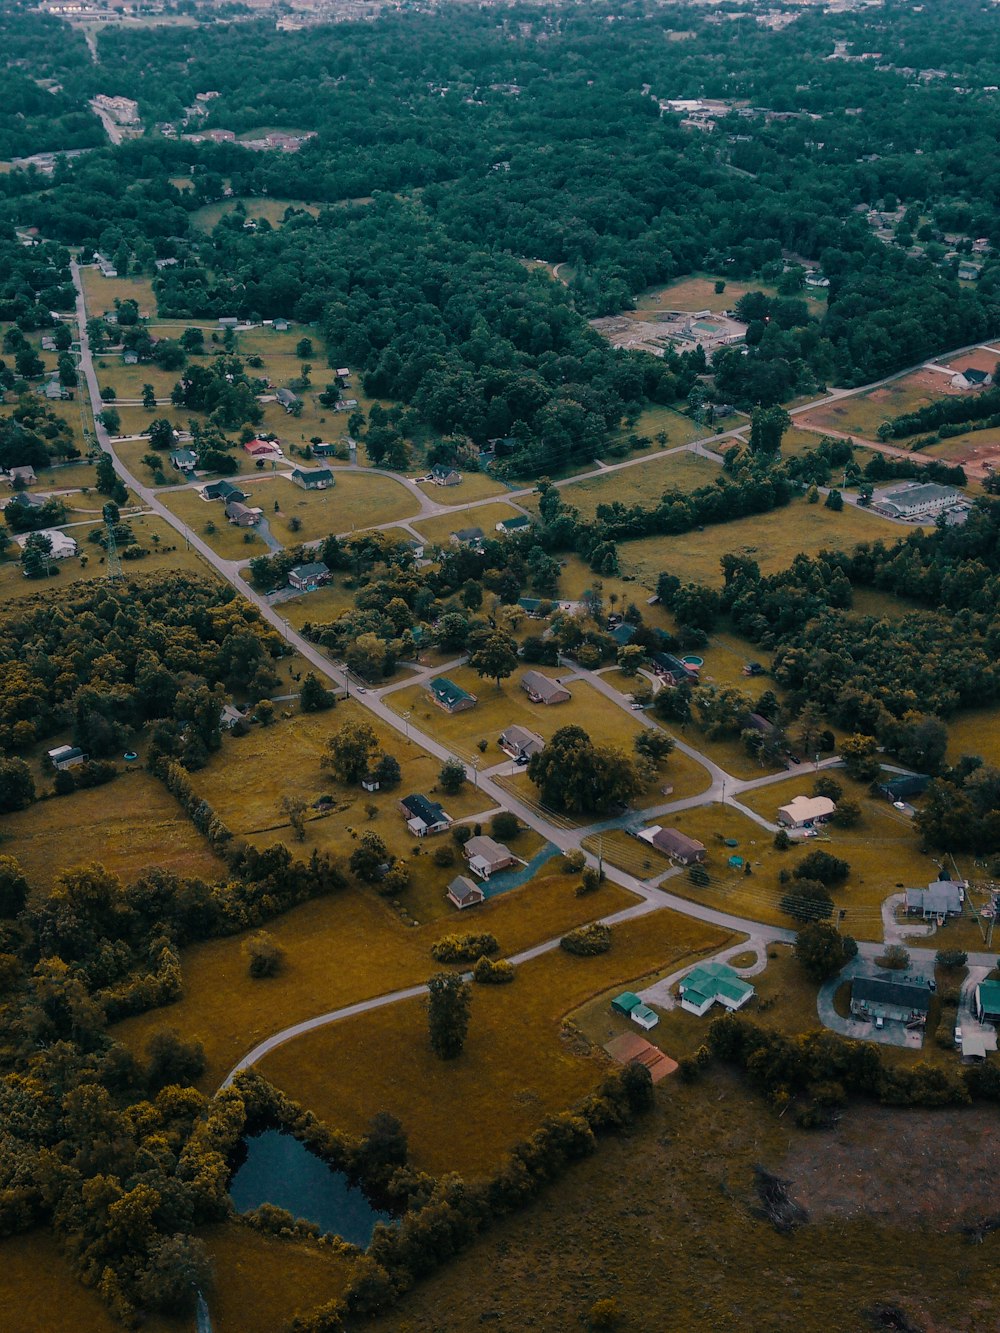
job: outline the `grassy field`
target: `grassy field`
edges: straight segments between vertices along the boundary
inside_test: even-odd
[[[559,1032],[563,1016],[594,993],[659,967],[676,965],[696,953],[721,947],[727,939],[723,932],[668,912],[658,912],[616,927],[612,951],[598,958],[577,959],[557,949],[521,966],[511,987],[476,987],[469,1033],[463,1056],[445,1064],[431,1054],[426,1035],[426,1013],[420,999],[390,1006],[320,1029],[277,1050],[262,1061],[261,1072],[324,1119],[351,1131],[361,1129],[375,1110],[386,1109],[403,1119],[415,1163],[431,1171],[456,1170],[473,1176],[494,1169],[511,1143],[531,1132],[546,1113],[564,1108],[596,1084],[604,1063],[581,1057]],[[351,1079],[330,1078],[328,1071],[350,1067]]]
[[[460,923],[449,906],[450,917],[415,927],[404,926],[388,904],[370,892],[349,888],[330,898],[310,902],[269,923],[267,930],[285,950],[285,963],[278,975],[263,982],[250,979],[242,952],[242,937],[206,941],[183,951],[184,996],[176,1004],[126,1020],[115,1027],[115,1037],[139,1051],[152,1032],[172,1025],[204,1043],[208,1066],[200,1084],[208,1092],[217,1086],[237,1061],[263,1038],[299,1021],[395,989],[423,982],[435,969],[430,946]],[[595,895],[575,897],[576,877],[556,873],[540,875],[528,884],[498,896],[460,917],[461,928],[494,931],[505,953],[515,953],[601,915],[610,914],[635,902],[627,891],[606,883]]]
[[[120,355],[108,353],[94,361],[101,391],[110,386],[115,390],[118,400],[142,400],[144,386],[148,383],[152,385],[158,399],[164,398],[168,399],[182,372],[163,370],[153,363],[125,364]],[[160,411],[149,411],[149,419],[163,415]],[[168,412],[176,411],[171,405],[166,405]]]
[[[900,532],[898,526],[848,505],[839,513],[797,499],[783,509],[676,536],[660,536],[624,543],[620,547],[621,568],[652,591],[660,571],[669,570],[683,580],[722,586],[720,559],[725,552],[752,556],[765,574],[786,568],[798,553],[816,554],[823,549],[850,549],[858,543],[882,538],[891,542]]]
[[[496,538],[495,525],[502,520],[517,517],[519,512],[510,505],[503,503],[486,503],[472,509],[453,514],[445,514],[429,519],[416,521],[413,525],[429,543],[448,547],[451,532],[474,527],[482,528],[485,538],[492,539]]]
[[[441,486],[431,483],[422,483],[421,488],[432,500],[443,505],[458,505],[506,494],[508,488],[498,481],[484,473],[464,473],[460,484],[449,487]]]
[[[739,298],[751,291],[762,291],[769,296],[776,296],[776,288],[760,282],[744,282],[725,280],[724,291],[720,294],[715,291],[716,278],[712,275],[698,274],[680,279],[664,287],[658,286],[642,294],[637,301],[637,310],[672,309],[686,311],[709,310],[715,314],[731,308]]]
[[[466,1333],[470,1311],[490,1310],[496,1329],[587,1327],[587,1313],[601,1297],[614,1300],[622,1333],[659,1329],[766,1330],[770,1333],[856,1333],[875,1325],[865,1312],[879,1301],[902,1308],[918,1327],[966,1333],[992,1328],[1000,1292],[993,1256],[959,1235],[950,1212],[928,1201],[925,1185],[934,1179],[942,1112],[876,1112],[857,1105],[828,1136],[797,1129],[790,1114],[781,1119],[726,1071],[713,1070],[703,1082],[688,1086],[670,1078],[658,1091],[654,1111],[622,1138],[608,1139],[531,1207],[493,1228],[481,1241],[411,1291],[396,1309],[371,1322],[372,1333]],[[755,1216],[754,1168],[758,1164],[788,1180],[811,1214],[808,1224],[782,1235]],[[988,1132],[990,1111],[955,1112],[946,1132],[961,1124],[972,1142]],[[881,1201],[893,1187],[905,1171],[906,1212],[896,1217]],[[851,1170],[853,1151],[865,1152],[866,1170]]]
[[[711,484],[719,474],[718,466],[699,456],[685,452],[664,456],[651,456],[648,462],[611,472],[606,475],[576,482],[560,488],[560,495],[564,503],[577,507],[584,518],[594,517],[598,505],[619,502],[627,506],[638,504],[649,507],[655,505],[665,490],[676,487],[684,491]],[[533,509],[537,509],[537,498],[532,496],[528,504]]]
[[[129,883],[150,866],[161,866],[181,875],[215,878],[224,872],[224,867],[163,785],[144,772],[135,769],[115,780],[113,784],[38,803],[28,809],[4,816],[4,852],[19,859],[34,889],[48,889],[62,870],[99,861]]]
[[[243,197],[227,199],[202,206],[191,214],[192,225],[201,231],[210,232],[222,218],[234,212],[239,204],[244,205],[245,215],[248,219],[266,218],[274,227],[283,223],[286,208],[291,207],[307,211],[315,217],[320,211],[316,205],[300,200]]]
[[[8,558],[0,561],[0,600],[65,588],[68,583],[104,577],[104,556],[101,548],[86,541],[89,526],[69,530],[80,544],[80,554],[55,563],[59,573],[53,578],[42,580],[28,580],[23,577],[16,547],[9,548]],[[214,579],[214,573],[195,551],[183,548],[181,537],[165,523],[154,517],[128,518],[138,543],[151,552],[141,560],[122,562],[126,579],[166,569],[192,571]],[[152,541],[153,536],[160,537],[159,546]]]
[[[486,767],[503,761],[505,757],[497,742],[500,734],[508,725],[517,723],[548,739],[560,728],[570,725],[582,726],[596,743],[614,743],[629,747],[640,726],[634,719],[584,681],[576,680],[567,685],[573,697],[567,702],[552,706],[532,704],[520,685],[520,672],[505,681],[498,692],[494,682],[482,679],[468,667],[460,667],[448,673],[448,678],[479,698],[476,707],[464,712],[449,714],[440,709],[421,685],[394,692],[386,701],[399,714],[410,711],[412,723],[469,758],[478,757],[477,742],[483,738],[489,742],[480,762]],[[551,670],[543,674],[558,674]]]
[[[113,310],[116,297],[120,301],[131,299],[137,302],[141,313],[155,314],[156,304],[151,279],[122,277],[114,278],[104,278],[96,267],[89,266],[80,269],[88,316],[100,316],[107,310]]]
[[[666,448],[674,447],[688,443],[714,433],[719,427],[707,427],[678,412],[663,406],[651,405],[644,408],[633,429],[624,433],[648,437],[653,440],[659,432],[664,431],[667,436]],[[647,451],[651,454],[660,447],[657,443]]]
[[[825,405],[806,414],[810,425],[873,439],[879,425],[885,420],[914,411],[944,398],[948,382],[946,376],[926,371],[917,371],[880,388]]]
[[[313,592],[306,593],[283,602],[277,608],[280,615],[298,630],[307,623],[328,623],[336,619],[345,611],[353,607],[355,590],[344,588],[342,583],[332,581]]]

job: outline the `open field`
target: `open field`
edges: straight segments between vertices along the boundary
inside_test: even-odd
[[[773,847],[773,835],[729,805],[714,804],[673,814],[660,820],[705,843],[709,885],[696,887],[685,873],[671,881],[671,890],[694,900],[751,918],[793,928],[796,923],[777,906],[786,887],[779,884],[778,873],[783,868],[792,869],[808,853],[819,848],[847,861],[852,868],[848,881],[830,890],[836,909],[844,909],[843,929],[861,939],[883,939],[880,904],[888,896],[906,887],[925,885],[938,875],[934,859],[921,852],[910,819],[884,802],[876,802],[838,771],[835,778],[863,808],[863,821],[853,829],[828,828],[824,836],[804,841],[781,853]],[[811,773],[735,798],[773,823],[778,808],[796,795],[811,793],[814,777]],[[728,865],[731,854],[751,863],[752,874]],[[724,839],[735,839],[736,847],[726,847]]]
[[[753,281],[745,282],[726,280],[723,293],[715,292],[716,278],[710,275],[698,274],[680,279],[672,283],[650,289],[639,297],[636,304],[639,311],[668,310],[694,311],[703,310],[719,313],[732,308],[738,299],[751,291],[761,291],[770,296],[776,296],[776,288],[760,282]]]
[[[457,505],[490,498],[506,494],[508,489],[504,484],[484,473],[462,473],[462,480],[458,485],[447,487],[429,483],[421,483],[421,490],[437,503],[444,505]]]
[[[513,954],[582,923],[633,904],[631,894],[607,883],[596,893],[579,899],[573,894],[579,878],[552,872],[457,916],[449,904],[449,917],[414,928],[403,925],[389,905],[370,891],[350,887],[328,898],[308,902],[267,924],[268,933],[285,949],[285,964],[276,976],[260,982],[250,978],[242,951],[243,936],[206,941],[183,950],[184,996],[174,1004],[126,1020],[115,1027],[115,1037],[138,1052],[153,1031],[174,1026],[203,1043],[208,1064],[200,1084],[207,1092],[215,1088],[238,1060],[266,1036],[304,1019],[396,989],[424,982],[437,968],[429,952],[433,943],[454,929],[495,932],[503,952]]]
[[[477,1243],[408,1293],[399,1306],[371,1323],[372,1333],[466,1333],[472,1311],[490,1311],[493,1327],[507,1333],[527,1327],[585,1328],[587,1314],[597,1299],[615,1300],[621,1330],[766,1329],[771,1333],[857,1333],[876,1324],[865,1314],[877,1301],[901,1308],[919,1328],[971,1333],[993,1327],[1000,1285],[990,1245],[971,1246],[954,1224],[991,1213],[987,1171],[974,1199],[954,1185],[964,1156],[990,1135],[991,1109],[918,1111],[851,1106],[835,1129],[826,1134],[796,1128],[791,1114],[779,1119],[746,1085],[717,1067],[693,1086],[671,1078],[657,1091],[655,1109],[621,1138],[607,1139],[528,1209],[499,1224]],[[758,1164],[791,1183],[791,1192],[809,1211],[808,1223],[784,1235],[755,1217],[754,1166]]]
[[[683,414],[661,405],[650,405],[644,408],[634,428],[634,433],[654,439],[659,432],[664,431],[667,437],[666,447],[670,448],[689,443],[714,433],[725,426],[706,427]],[[658,443],[650,448],[649,453],[661,447]]]
[[[49,1231],[39,1229],[27,1233],[5,1237],[2,1246],[4,1303],[8,1311],[4,1321],[12,1333],[47,1333],[51,1330],[73,1328],[90,1333],[119,1333],[122,1326],[114,1319],[97,1293],[83,1286],[72,1274],[69,1263]],[[175,1333],[179,1326],[172,1321],[156,1318],[147,1323],[148,1333]]]
[[[599,505],[619,502],[627,506],[638,504],[647,507],[654,507],[665,490],[676,487],[684,491],[711,484],[719,474],[718,465],[688,451],[663,457],[653,456],[645,463],[560,487],[560,496],[564,503],[577,507],[584,518],[593,518]],[[533,495],[528,503],[532,509],[537,510],[537,498]]]
[[[1000,710],[994,707],[961,712],[947,719],[949,738],[947,758],[950,763],[955,763],[963,755],[981,755],[988,765],[1000,767]]]
[[[98,861],[129,883],[149,867],[161,866],[177,874],[212,879],[224,873],[224,865],[182,812],[176,801],[158,781],[139,769],[116,778],[112,784],[37,803],[26,810],[4,816],[5,852],[19,859],[34,889],[48,889],[62,871]]]
[[[337,619],[344,611],[353,607],[356,589],[345,589],[342,581],[331,580],[331,582],[312,591],[279,603],[278,614],[299,630],[305,623],[324,624]]]
[[[87,266],[80,269],[88,317],[100,316],[107,310],[113,310],[116,297],[120,301],[131,299],[136,301],[141,313],[155,314],[156,304],[151,279],[130,277],[104,278],[96,267]]]
[[[144,385],[152,384],[157,399],[168,398],[184,371],[164,371],[154,363],[126,364],[119,353],[105,353],[95,358],[95,368],[102,393],[108,386],[114,389],[118,400],[142,400]],[[147,412],[150,420],[178,410],[168,403],[163,411],[157,410]]]
[[[399,714],[410,711],[413,725],[428,732],[467,758],[478,757],[477,742],[485,738],[489,743],[480,762],[485,767],[506,761],[497,738],[506,726],[517,723],[548,739],[560,728],[570,725],[582,726],[596,743],[616,743],[628,748],[641,727],[633,718],[582,680],[571,681],[568,685],[572,698],[567,702],[552,706],[534,705],[520,686],[521,672],[504,681],[499,692],[494,681],[483,680],[468,667],[460,667],[448,673],[448,679],[478,697],[479,702],[471,711],[449,714],[440,709],[422,685],[396,691],[385,700]],[[542,673],[553,677],[557,672],[550,669]]]
[[[801,416],[798,421],[802,424],[875,439],[878,426],[884,421],[919,409],[948,396],[956,396],[960,391],[952,389],[947,376],[924,368],[872,391],[827,404]]]
[[[54,563],[59,572],[53,579],[29,580],[23,578],[17,548],[9,548],[8,558],[0,561],[0,600],[65,588],[68,583],[104,577],[104,555],[101,548],[85,541],[90,525],[69,529],[80,545],[80,554]],[[187,570],[215,579],[215,574],[197,553],[180,545],[181,539],[167,524],[154,517],[142,516],[137,518],[126,516],[138,543],[149,550],[149,554],[140,560],[123,562],[123,570],[126,580],[161,570]],[[159,547],[152,540],[154,535],[160,538]]]
[[[783,509],[675,536],[658,536],[620,544],[621,567],[652,591],[659,573],[667,569],[682,579],[722,587],[720,560],[726,552],[753,556],[765,574],[786,568],[798,553],[815,554],[824,549],[849,550],[861,541],[891,540],[902,534],[899,526],[848,505],[838,514],[820,504],[810,505],[799,498]]]
[[[595,1085],[603,1071],[603,1061],[582,1058],[560,1032],[562,1016],[596,992],[661,966],[678,965],[692,955],[724,946],[726,933],[662,910],[616,927],[612,951],[597,958],[577,958],[557,949],[521,966],[512,987],[475,987],[469,1034],[462,1056],[446,1063],[433,1056],[427,1043],[425,1007],[420,1000],[404,1002],[320,1029],[273,1052],[261,1063],[261,1073],[330,1123],[352,1131],[361,1130],[376,1109],[386,1109],[402,1118],[415,1164],[431,1171],[455,1170],[472,1176],[495,1169],[512,1143],[530,1133],[546,1113],[563,1109]],[[335,1071],[351,1069],[351,1078],[338,1078]]]
[[[956,372],[971,368],[980,370],[992,375],[1000,361],[1000,353],[996,350],[990,351],[987,346],[981,346],[971,351],[960,355],[947,361],[937,362]]]
[[[517,517],[520,511],[505,503],[486,503],[471,510],[450,514],[443,514],[433,518],[417,521],[412,526],[431,544],[448,547],[451,532],[468,528],[479,527],[487,539],[496,539],[495,526],[499,521]]]
[[[284,222],[284,214],[289,207],[304,210],[315,216],[319,214],[319,206],[300,200],[243,197],[227,199],[202,206],[192,213],[191,222],[194,227],[209,233],[223,217],[233,213],[242,203],[246,219],[266,218],[274,227]]]

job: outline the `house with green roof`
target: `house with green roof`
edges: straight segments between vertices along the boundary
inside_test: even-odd
[[[430,681],[427,688],[435,703],[445,711],[451,713],[466,711],[474,707],[477,702],[477,697],[466,691],[447,678],[442,677]]]
[[[975,987],[975,1013],[980,1022],[1000,1025],[1000,981],[983,981]]]
[[[697,965],[681,980],[678,989],[682,1008],[701,1017],[717,1002],[731,1012],[742,1008],[755,994],[754,987],[740,978],[734,970],[724,964],[711,962]]]

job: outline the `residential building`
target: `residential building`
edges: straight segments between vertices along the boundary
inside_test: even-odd
[[[637,1033],[626,1031],[605,1044],[604,1049],[618,1064],[626,1065],[634,1061],[641,1063],[649,1072],[654,1085],[678,1069],[677,1063]]]
[[[287,581],[289,586],[300,591],[312,591],[329,581],[332,573],[324,562],[320,561],[294,567],[288,572]]]
[[[963,390],[984,388],[992,383],[992,374],[972,367],[966,367],[965,369],[955,374],[950,381],[952,387]]]
[[[292,481],[306,491],[324,490],[335,485],[335,477],[329,468],[320,468],[310,469],[294,468],[291,474]]]
[[[279,332],[287,332],[290,327],[289,321],[283,317],[277,317],[271,321],[273,331]]]
[[[812,828],[816,823],[828,819],[836,810],[836,803],[828,797],[811,797],[800,795],[778,810],[777,815],[778,822],[788,829]]]
[[[33,484],[38,480],[34,468],[28,465],[12,467],[8,469],[7,474],[9,480],[12,485],[19,482],[26,486]]]
[[[278,388],[275,393],[276,400],[284,409],[287,413],[292,413],[302,400],[291,390],[287,388]]]
[[[449,901],[459,910],[482,903],[486,899],[483,889],[465,876],[457,876],[449,885],[446,896]]]
[[[483,529],[475,527],[458,530],[450,534],[450,543],[457,546],[475,548],[481,546],[484,536]]]
[[[27,509],[41,508],[45,505],[46,501],[44,497],[23,491],[16,491],[6,502],[5,507],[21,507]]]
[[[277,459],[283,457],[280,445],[275,441],[260,439],[255,439],[244,443],[244,449],[253,459]]]
[[[434,484],[447,487],[459,485],[462,480],[462,474],[453,467],[445,464],[437,464],[431,469],[430,478]]]
[[[206,501],[221,500],[228,502],[233,500],[244,501],[248,500],[248,495],[237,486],[227,480],[222,479],[208,483],[201,489],[201,495]]]
[[[413,794],[400,800],[400,809],[411,833],[418,837],[446,831],[452,824],[452,819],[443,809],[439,803],[433,802],[421,794]]]
[[[455,713],[469,710],[477,704],[477,697],[462,688],[447,678],[441,677],[428,682],[427,688],[435,703],[445,711],[449,713]]]
[[[170,464],[177,470],[187,475],[193,474],[198,464],[198,457],[189,447],[172,450],[169,454]]]
[[[15,541],[23,550],[32,536],[47,537],[51,544],[49,559],[58,560],[76,556],[78,548],[76,540],[65,532],[55,528],[40,530],[36,533],[28,532],[15,535]]]
[[[755,987],[740,978],[733,969],[722,963],[709,962],[697,965],[684,976],[678,986],[681,1008],[698,1016],[702,1016],[717,1003],[731,1012],[743,1007],[755,994]]]
[[[246,716],[245,712],[232,703],[226,703],[221,710],[219,724],[221,729],[230,731],[236,726],[246,720]]]
[[[902,801],[907,801],[920,795],[925,791],[931,780],[928,775],[916,774],[894,776],[880,783],[877,788],[878,792],[891,802]]]
[[[855,977],[851,984],[851,1011],[854,1016],[870,1021],[888,1021],[907,1023],[925,1023],[931,1000],[931,991],[926,981],[885,972],[873,977]]]
[[[637,632],[638,627],[628,623],[621,623],[609,629],[609,634],[619,647],[624,647],[631,643]]]
[[[874,511],[890,517],[912,520],[923,518],[934,518],[939,514],[957,506],[968,504],[962,492],[954,488],[934,483],[911,483],[885,492],[873,499],[871,507]]]
[[[335,457],[337,450],[337,444],[332,442],[321,442],[310,446],[314,457],[320,458]]]
[[[549,706],[569,701],[572,697],[570,691],[558,681],[551,679],[536,671],[530,670],[525,672],[521,679],[521,687],[527,694],[531,702],[544,704]]]
[[[48,751],[47,755],[50,762],[55,769],[60,771],[78,766],[88,761],[88,755],[79,748],[64,744]]]
[[[526,516],[520,515],[514,518],[499,521],[495,526],[495,530],[502,535],[514,535],[529,531],[531,527],[531,520]]]
[[[518,599],[517,605],[532,619],[544,619],[541,609],[543,605],[543,600],[538,598],[522,597]]]
[[[980,1022],[1000,1026],[1000,981],[983,981],[976,986],[974,994],[974,1012]]]
[[[638,832],[636,836],[679,864],[688,865],[702,862],[705,857],[705,846],[697,840],[685,835],[675,828],[653,825]]]
[[[650,660],[653,671],[664,683],[673,686],[689,683],[696,678],[697,673],[693,671],[683,662],[672,654],[660,651],[652,654]]]
[[[518,858],[512,854],[506,846],[485,835],[471,837],[464,845],[463,851],[473,873],[483,880],[489,879],[491,875],[518,863]]]
[[[338,400],[335,404],[335,411],[342,412],[351,411],[358,407],[358,400],[354,398],[346,398]]]
[[[412,538],[405,538],[398,544],[412,555],[415,560],[419,560],[423,558],[425,551],[425,545],[422,541]]]
[[[907,915],[918,915],[927,920],[935,919],[943,920],[950,916],[962,916],[965,888],[964,882],[939,880],[932,883],[925,889],[906,889],[905,903]]]
[[[967,262],[960,262],[957,271],[957,276],[960,281],[970,281],[974,282],[979,280],[981,270],[979,266],[975,264]]]
[[[247,528],[255,526],[260,522],[263,516],[262,508],[250,507],[238,500],[231,500],[226,503],[225,510],[226,516],[229,522],[237,526]]]
[[[516,761],[525,761],[544,748],[544,741],[542,737],[516,723],[507,727],[499,738],[499,746]]]

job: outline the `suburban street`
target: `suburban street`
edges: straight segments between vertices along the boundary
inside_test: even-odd
[[[112,459],[117,475],[140,498],[142,505],[180,535],[215,572],[255,607],[261,616],[321,677],[348,693],[384,725],[416,742],[429,754],[443,761],[455,757],[453,751],[395,711],[385,698],[401,685],[356,692],[344,672],[297,631],[240,574],[248,562],[222,559],[198,534],[163,504],[159,494],[133,474],[118,455],[112,439],[98,418],[103,407],[86,328],[87,317],[80,271],[75,259],[71,264],[79,329],[80,365],[94,413],[97,443]],[[637,896],[636,904],[604,919],[612,924],[665,908],[762,942],[794,942],[795,931],[726,913],[670,892],[664,885],[680,870],[675,868],[656,876],[656,884],[641,880],[616,867],[605,864],[605,877]],[[499,808],[507,809],[561,852],[583,849],[590,865],[597,859],[580,845],[588,835],[638,819],[638,815],[577,828],[519,797],[495,780],[502,765],[477,776],[478,788]],[[711,781],[702,793],[640,812],[644,821],[686,809],[726,801],[768,831],[777,827],[736,800],[741,793],[794,779],[795,773],[785,771],[745,780],[728,773],[688,743],[677,738],[676,749],[703,766]],[[413,987],[393,992],[316,1017],[272,1035],[246,1055],[228,1076],[226,1082],[280,1045],[302,1033],[369,1010],[419,996],[426,987]],[[415,482],[394,473],[355,466],[349,470],[390,476],[420,500],[420,518],[469,511],[498,499],[516,501],[532,495],[532,488],[461,505],[443,505],[425,494]],[[572,665],[571,672],[647,728],[657,725],[643,713],[632,711],[626,698],[597,674]],[[898,379],[909,370],[868,385],[833,392],[794,410],[793,416]],[[602,476],[664,457],[662,452],[593,469],[582,476]],[[733,438],[743,426],[667,452],[707,453],[708,446]],[[511,958],[516,965],[559,946],[556,937]],[[424,668],[402,684],[420,684],[443,668]],[[933,960],[933,949],[910,949],[916,964]],[[884,946],[871,942],[859,945],[862,958],[872,958]],[[971,965],[993,966],[993,954],[969,954]],[[821,768],[833,767],[840,761],[836,757],[822,761]],[[559,484],[582,480],[580,475]]]

